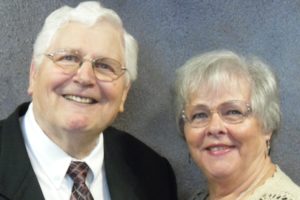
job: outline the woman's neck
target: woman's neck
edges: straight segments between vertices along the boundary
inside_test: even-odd
[[[276,169],[275,165],[271,163],[270,157],[267,157],[263,163],[263,164],[259,166],[255,166],[251,169],[244,173],[238,177],[235,176],[222,179],[223,180],[209,180],[209,200],[243,200],[248,197],[254,192],[256,188],[264,184],[267,179],[271,177],[274,173]]]

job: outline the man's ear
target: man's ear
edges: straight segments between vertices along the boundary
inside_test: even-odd
[[[33,60],[31,62],[29,76],[29,86],[27,91],[28,95],[32,96],[34,87],[35,81],[37,74],[37,70]]]
[[[131,83],[128,83],[127,86],[126,85],[123,91],[122,98],[120,103],[119,112],[123,112],[124,110],[125,101],[126,101],[129,90],[131,86]]]

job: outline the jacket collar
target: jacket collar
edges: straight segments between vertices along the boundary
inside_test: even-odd
[[[25,200],[40,199],[44,199],[39,185],[36,177],[32,168],[26,149],[22,135],[19,121],[19,117],[23,116],[26,113],[29,103],[25,103],[18,107],[14,113],[5,120],[1,122],[2,126],[0,136],[0,160],[5,162],[4,164],[0,164],[0,196],[9,199],[20,199]]]

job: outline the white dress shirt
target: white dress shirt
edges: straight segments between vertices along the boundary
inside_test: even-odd
[[[70,199],[73,182],[70,177],[66,173],[71,162],[72,161],[78,161],[77,159],[73,158],[66,153],[58,146],[44,133],[35,120],[31,103],[24,117],[20,119],[22,131],[27,151],[34,171],[36,175],[44,196],[46,200],[68,200]],[[80,161],[87,163],[90,169],[86,179],[86,183],[92,194],[95,200],[110,200],[109,190],[107,185],[104,167],[104,155],[103,134],[101,133],[97,142],[97,145],[89,155]]]

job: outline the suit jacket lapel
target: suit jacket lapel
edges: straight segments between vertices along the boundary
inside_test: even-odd
[[[128,199],[132,200],[145,199],[141,197],[145,194],[138,188],[139,184],[135,176],[132,168],[128,164],[128,160],[126,156],[124,145],[127,145],[122,142],[122,137],[120,137],[120,133],[116,130],[111,128],[104,131],[104,157],[105,171],[110,194],[112,200],[119,200]]]
[[[28,104],[24,105],[24,104],[18,108],[6,121],[2,122],[3,124],[0,136],[1,147],[0,154],[0,160],[5,163],[0,163],[0,194],[8,199],[15,199],[30,200],[34,199],[39,200],[44,198],[36,177],[32,168],[26,149],[22,135],[19,123],[19,116],[24,115],[28,107]]]

